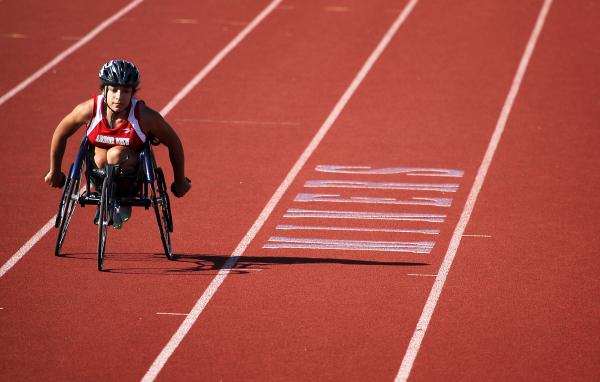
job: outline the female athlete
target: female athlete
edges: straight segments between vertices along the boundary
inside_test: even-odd
[[[146,106],[144,102],[134,97],[140,82],[140,73],[134,64],[125,60],[112,60],[103,65],[99,73],[101,94],[76,106],[57,126],[52,137],[50,161],[50,169],[45,178],[45,182],[53,187],[61,187],[65,179],[65,174],[60,170],[68,138],[86,124],[88,140],[94,146],[94,162],[98,168],[102,168],[107,164],[118,164],[125,170],[137,168],[138,153],[143,147],[144,142],[150,136],[167,146],[174,175],[174,181],[170,189],[176,197],[182,197],[190,190],[191,184],[184,173],[184,150],[178,135],[159,113]]]

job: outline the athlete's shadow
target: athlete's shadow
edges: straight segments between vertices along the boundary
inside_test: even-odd
[[[107,253],[104,263],[104,272],[122,274],[194,275],[211,276],[223,271],[233,274],[247,274],[270,269],[275,266],[311,264],[336,264],[354,266],[393,266],[397,267],[426,266],[431,264],[420,262],[360,260],[356,259],[338,258],[278,256],[234,256],[207,254],[175,254],[175,261],[168,261],[162,253]],[[61,256],[61,258],[96,262],[96,253],[69,253]]]
[[[284,256],[280,257],[268,256],[263,256],[257,257],[245,256],[200,255],[177,255],[177,262],[182,262],[191,264],[194,266],[170,270],[169,273],[188,273],[203,272],[215,273],[221,270],[226,270],[233,274],[244,274],[269,269],[273,266],[284,265],[315,264],[336,264],[356,266],[426,266],[431,264],[420,262],[380,261],[347,259],[343,258],[299,257],[292,257]]]

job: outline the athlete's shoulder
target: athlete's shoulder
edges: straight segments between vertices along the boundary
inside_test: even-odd
[[[135,106],[139,107],[140,114],[146,116],[151,116],[149,117],[156,116],[160,116],[160,114],[149,106],[142,100],[137,100],[137,105]]]
[[[75,119],[82,122],[86,122],[93,113],[95,104],[95,98],[91,98],[77,105],[73,110],[71,114]]]
[[[152,125],[163,122],[163,118],[161,114],[150,107],[142,101],[138,101],[136,107],[138,107],[139,118],[141,122],[147,125]]]
[[[76,108],[77,109],[85,110],[86,109],[92,109],[96,101],[96,97],[94,97],[86,100],[77,105]]]

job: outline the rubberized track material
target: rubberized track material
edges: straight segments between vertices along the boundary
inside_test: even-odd
[[[205,380],[394,380],[597,380],[599,339],[598,274],[598,164],[599,30],[600,7],[592,2],[455,1],[443,4],[430,1],[257,1],[201,2],[179,0],[172,2],[140,2],[0,105],[2,163],[0,268],[0,379]],[[130,58],[140,65],[143,80],[140,98],[164,113],[186,146],[187,175],[194,180],[192,192],[182,199],[171,199],[175,230],[171,236],[177,261],[165,261],[152,210],[137,212],[121,231],[112,230],[103,272],[96,272],[94,209],[77,207],[60,257],[53,256],[56,231],[51,229],[60,193],[43,185],[52,128],[75,104],[94,94],[98,67],[110,57]],[[115,1],[90,15],[85,2],[67,7],[59,1],[54,14],[39,7],[0,2],[0,13],[15,15],[4,20],[0,35],[0,50],[12,53],[1,61],[0,92],[5,94],[131,2]],[[503,130],[476,199],[469,198],[495,130],[504,117]],[[444,282],[425,328],[420,325],[431,291],[444,272]],[[537,24],[540,28],[517,90],[513,87]],[[160,147],[155,153],[169,183],[172,178],[167,153]],[[451,268],[442,268],[463,221]],[[72,161],[79,138],[72,138],[63,165]],[[469,202],[472,209],[467,223],[460,217]],[[412,355],[410,342],[417,336],[420,342]],[[199,312],[193,306],[208,294]],[[27,7],[29,22],[19,21]],[[49,27],[40,29],[46,13]]]

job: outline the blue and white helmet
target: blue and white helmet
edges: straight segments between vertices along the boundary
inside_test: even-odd
[[[136,66],[131,62],[124,60],[111,60],[104,64],[100,70],[99,75],[100,80],[104,86],[108,85],[117,86],[123,86],[132,87],[134,90],[138,86],[141,80],[140,74]]]

